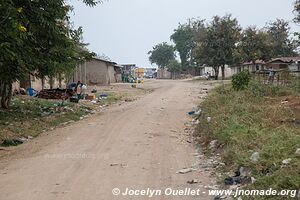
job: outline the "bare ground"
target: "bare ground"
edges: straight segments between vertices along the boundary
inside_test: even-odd
[[[192,144],[188,143],[184,133],[185,125],[191,119],[185,114],[198,104],[201,88],[208,88],[213,87],[202,82],[184,81],[147,81],[143,87],[147,89],[153,89],[155,91],[135,101],[120,105],[115,105],[105,110],[101,113],[72,125],[49,132],[23,145],[3,150],[8,155],[1,158],[0,169],[0,200],[100,200],[123,199],[148,199],[148,197],[112,196],[112,188],[118,188],[123,192],[126,188],[139,189],[191,188],[204,190],[202,186],[213,185],[209,172],[194,171],[186,174],[176,174],[178,170],[192,166],[200,160],[194,156],[196,151]],[[152,197],[152,199],[214,199],[206,195],[179,197],[163,196]],[[196,178],[200,183],[190,185],[186,182]]]

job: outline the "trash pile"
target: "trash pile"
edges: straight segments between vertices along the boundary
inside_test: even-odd
[[[74,91],[71,89],[45,89],[41,91],[40,91],[38,95],[38,98],[49,99],[61,99],[65,100],[68,99],[74,95]]]

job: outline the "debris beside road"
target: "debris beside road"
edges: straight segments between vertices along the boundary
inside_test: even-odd
[[[59,99],[64,100],[68,99],[74,95],[74,91],[70,89],[44,89],[38,93],[38,98],[49,99]]]
[[[189,173],[193,171],[195,171],[195,169],[193,168],[186,168],[182,169],[176,172],[178,174],[184,174]]]

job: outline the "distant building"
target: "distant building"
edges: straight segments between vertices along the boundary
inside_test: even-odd
[[[261,70],[266,70],[272,67],[275,70],[286,70],[293,71],[295,72],[300,71],[300,57],[280,57],[278,58],[272,58],[270,61],[266,62],[262,60],[257,60],[253,63],[254,62],[246,62],[241,65],[235,66],[231,66],[231,68],[232,74],[236,74],[242,71],[246,70],[252,73]]]
[[[157,69],[155,68],[145,68],[145,77],[148,78],[155,78],[155,74],[157,71]]]
[[[86,84],[91,85],[108,85],[112,83],[121,82],[121,66],[117,65],[117,63],[97,58],[94,58],[78,66],[74,72],[72,77],[71,82],[76,82],[80,81]]]
[[[213,68],[213,67],[208,66],[204,66],[201,71],[201,75],[209,74],[211,76],[216,76],[215,72]],[[233,75],[232,70],[232,68],[227,65],[225,65],[225,78],[229,78]],[[219,70],[219,74],[216,75],[220,78],[222,77],[222,71],[220,66]]]
[[[136,65],[137,64],[122,64],[122,66],[121,64],[124,75],[133,76],[134,76],[134,70],[138,68]]]
[[[255,72],[259,70],[263,70],[266,69],[266,63],[262,60],[257,60],[254,62],[246,62],[241,65],[235,66],[231,66],[231,68],[232,74],[236,74],[242,71],[246,70],[250,72]]]
[[[300,71],[300,56],[296,57],[286,57],[274,58],[270,60],[270,61],[266,63],[267,68],[268,68],[272,67],[273,69],[282,70],[287,69],[285,70],[294,71]]]
[[[172,73],[170,72],[165,69],[158,69],[157,72],[157,78],[160,79],[172,79]]]

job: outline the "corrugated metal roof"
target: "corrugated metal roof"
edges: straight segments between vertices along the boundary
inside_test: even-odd
[[[300,58],[299,56],[297,57],[282,57],[270,59],[272,60],[267,63],[270,63],[280,62],[285,63],[291,63],[300,62]]]

